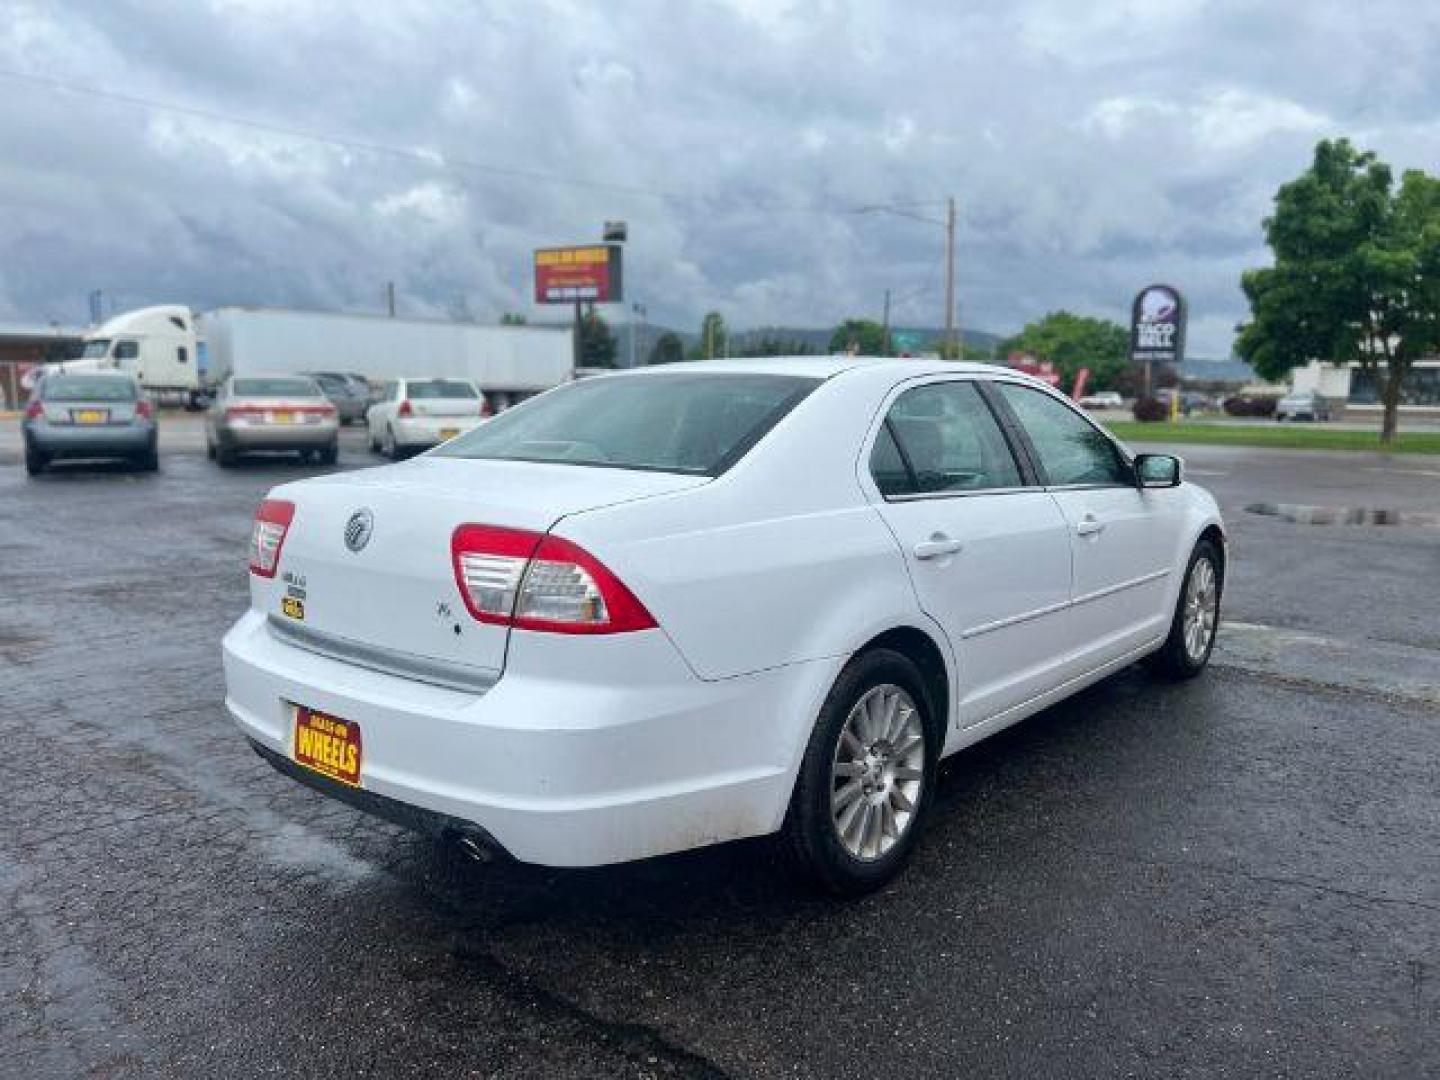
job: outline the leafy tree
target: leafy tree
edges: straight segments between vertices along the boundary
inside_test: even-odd
[[[836,328],[830,339],[829,348],[830,353],[854,352],[859,355],[878,356],[885,354],[885,329],[880,323],[864,319],[847,319]]]
[[[747,338],[742,345],[732,344],[732,355],[740,357],[766,357],[812,355],[816,352],[815,347],[802,340],[791,340],[772,336],[767,333],[757,338]]]
[[[954,344],[941,339],[934,340],[928,344],[927,351],[935,353],[942,359],[962,359],[968,362],[992,362],[994,358],[994,346],[980,345],[963,339]]]
[[[605,321],[592,307],[585,315],[581,322],[581,336],[580,349],[582,366],[591,367],[612,368],[616,366],[615,362],[617,349],[616,339]]]
[[[684,345],[680,337],[674,333],[667,331],[659,336],[651,349],[645,362],[652,365],[657,364],[681,362],[686,360]]]
[[[1013,352],[1023,352],[1051,362],[1060,374],[1063,386],[1071,386],[1081,367],[1090,369],[1089,385],[1093,390],[1111,389],[1128,367],[1129,336],[1125,328],[1109,320],[1077,315],[1060,309],[1026,325],[1019,334],[997,343],[995,353],[1002,358]]]
[[[711,359],[727,355],[728,332],[723,318],[718,311],[710,311],[703,317],[697,342],[692,351],[692,356],[697,359]]]
[[[1309,169],[1277,190],[1274,214],[1263,222],[1267,241],[1274,254],[1274,266],[1246,271],[1241,282],[1250,306],[1251,319],[1240,326],[1235,349],[1263,376],[1274,381],[1315,359],[1337,363],[1354,362],[1376,382],[1383,406],[1381,444],[1393,441],[1404,382],[1416,360],[1440,347],[1440,180],[1417,170],[1406,171],[1396,187],[1391,169],[1371,152],[1359,152],[1345,139],[1320,141]]]
[[[526,325],[528,321],[526,316],[522,313],[506,311],[501,315],[501,325],[510,326],[519,326]]]

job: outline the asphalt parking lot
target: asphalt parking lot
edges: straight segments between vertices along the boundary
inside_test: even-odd
[[[1433,525],[1306,525],[1245,509],[1259,503],[1440,512],[1440,459],[1182,447],[1194,477],[1219,496],[1234,535],[1225,627],[1212,671],[1186,686],[1163,686],[1132,669],[949,761],[930,832],[909,874],[889,890],[851,905],[811,896],[777,874],[761,841],[618,868],[579,872],[478,866],[282,779],[248,750],[224,714],[218,639],[246,604],[245,545],[255,504],[270,485],[322,469],[275,460],[223,471],[204,458],[193,417],[167,423],[160,474],[70,466],[29,481],[20,466],[14,421],[0,422],[0,721],[5,750],[0,820],[0,1075],[24,1077],[212,1075],[591,1077],[600,1076],[1422,1076],[1440,1072],[1440,529]],[[351,428],[338,468],[373,463]]]

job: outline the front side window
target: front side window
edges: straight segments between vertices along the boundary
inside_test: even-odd
[[[80,355],[87,359],[96,359],[106,357],[110,344],[110,339],[95,339],[86,343]]]
[[[903,392],[892,405],[871,457],[871,471],[878,488],[887,496],[973,492],[1022,486],[1022,479],[1017,464],[995,417],[974,384],[965,380],[929,384]]]
[[[1015,413],[1037,455],[1047,483],[1052,486],[1092,485],[1107,486],[1131,486],[1133,482],[1129,468],[1112,441],[1094,427],[1089,421],[1059,400],[1041,391],[1014,383],[1002,382],[996,384],[998,391]]]
[[[736,462],[818,384],[818,380],[777,374],[655,374],[600,377],[570,383],[507,411],[436,451],[441,456],[547,462],[717,476]]]

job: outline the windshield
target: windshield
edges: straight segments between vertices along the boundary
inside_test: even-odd
[[[236,397],[308,397],[321,396],[319,388],[313,381],[307,378],[248,378],[234,380],[231,394]]]
[[[505,412],[437,451],[439,455],[468,458],[519,460],[664,471],[715,476],[729,468],[820,382],[814,379],[773,375],[671,374],[642,376],[602,377],[569,384]]]
[[[474,386],[464,381],[452,380],[428,380],[407,382],[407,397],[414,399],[474,399],[479,395]]]
[[[86,343],[81,354],[81,358],[101,358],[107,355],[108,350],[110,343],[110,339],[95,339]]]
[[[56,375],[43,380],[41,396],[44,400],[54,402],[124,402],[137,400],[136,385],[130,379],[101,376],[84,376]]]

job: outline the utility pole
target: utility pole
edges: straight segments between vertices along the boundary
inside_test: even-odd
[[[955,275],[954,264],[956,216],[955,201],[952,195],[947,201],[946,240],[946,264],[945,337],[948,351],[958,360],[959,354],[955,336],[956,331],[955,308]]]
[[[892,352],[890,345],[890,322],[891,290],[887,288],[884,295],[884,302],[882,326],[882,342],[881,347],[883,355],[889,357]]]
[[[394,318],[396,314],[395,289],[393,281],[389,281],[386,286],[386,290],[388,314],[389,318]]]

